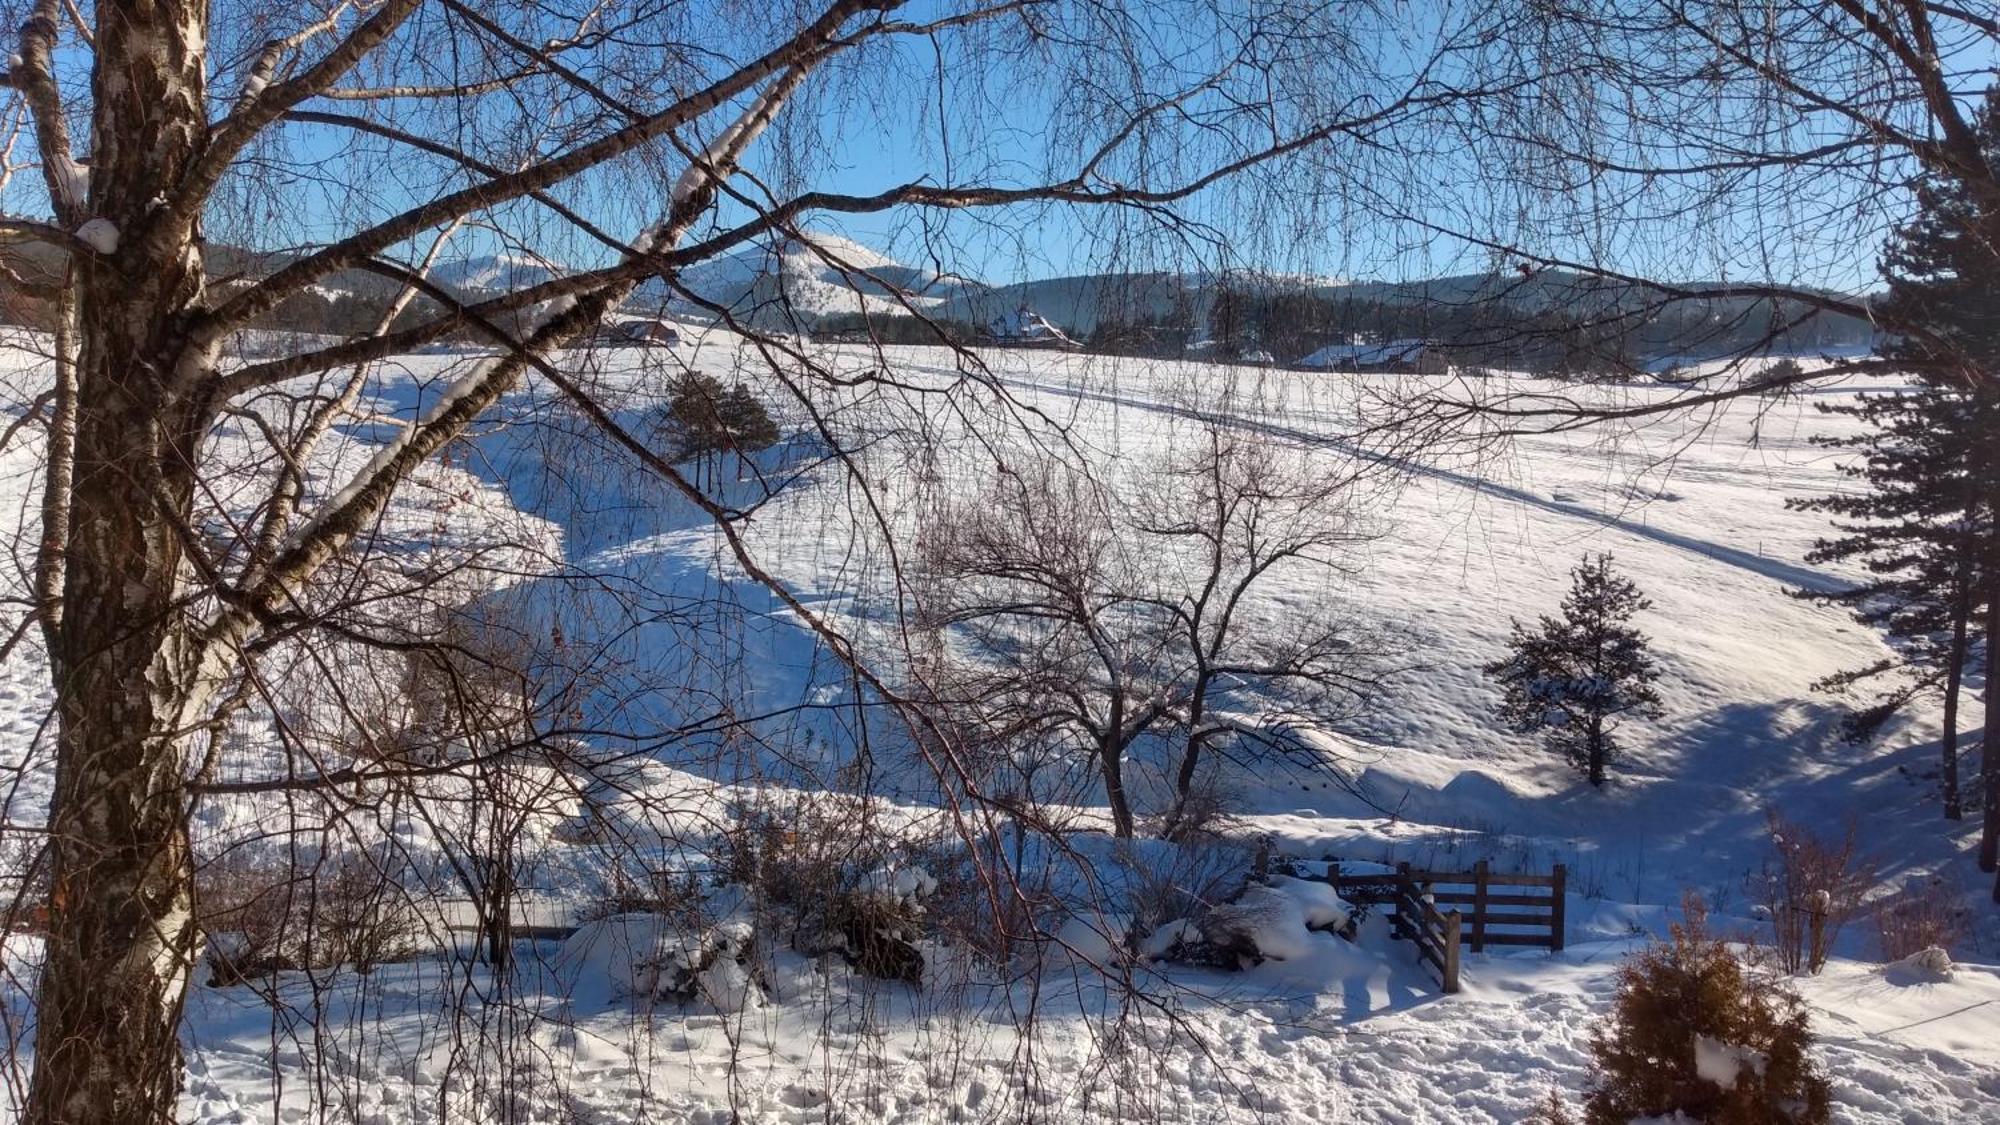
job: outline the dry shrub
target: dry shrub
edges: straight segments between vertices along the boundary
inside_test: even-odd
[[[1270,841],[1262,839],[1254,849],[1226,843],[1189,843],[1161,845],[1133,857],[1129,904],[1134,940],[1143,943],[1155,936],[1164,944],[1157,955],[1171,962],[1233,971],[1262,961],[1255,942],[1246,933],[1211,941],[1203,924],[1217,908],[1237,901],[1254,882],[1269,871]]]
[[[1881,953],[1884,961],[1896,961],[1932,947],[1949,951],[1966,936],[1970,927],[1969,913],[1946,881],[1934,876],[1914,881],[1898,894],[1877,901],[1873,906],[1873,917]]]
[[[581,925],[619,915],[638,913],[676,915],[689,915],[699,908],[702,898],[699,882],[694,873],[632,868],[624,864],[613,866],[608,876],[608,886],[601,895],[577,909],[574,919]]]
[[[1057,909],[1056,896],[1044,885],[1037,885],[995,868],[992,880],[956,881],[946,884],[946,890],[932,906],[931,919],[933,932],[956,948],[970,953],[986,967],[1004,974],[1016,967],[1024,950],[1039,949],[1046,935],[1037,922]]]
[[[1199,919],[1215,906],[1233,900],[1249,882],[1256,859],[1252,850],[1226,843],[1189,843],[1157,847],[1133,858],[1129,909],[1136,932],[1147,933],[1168,922],[1180,919]]]
[[[1820,835],[1803,825],[1786,819],[1776,809],[1767,809],[1767,824],[1773,855],[1749,881],[1748,892],[1765,908],[1773,928],[1773,947],[1782,969],[1791,974],[1820,972],[1842,927],[1858,913],[1863,896],[1873,883],[1872,863],[1857,852],[1857,826],[1850,816],[1837,839]]]
[[[1565,1101],[1557,1090],[1551,1089],[1525,1120],[1523,1125],[1576,1125],[1576,1120]]]
[[[987,967],[1006,974],[1025,950],[1038,948],[1042,932],[1035,922],[1055,909],[1056,898],[1049,885],[1046,867],[1038,874],[1027,869],[1019,848],[1009,847],[1013,832],[1003,828],[985,837],[976,850],[955,839],[943,839],[917,847],[918,863],[937,878],[938,887],[927,903],[931,932],[957,949],[968,952]]]
[[[279,971],[349,965],[364,973],[381,964],[407,959],[418,951],[418,926],[394,871],[366,855],[346,853],[309,868],[235,853],[203,868],[197,878],[197,919],[208,938],[212,985],[226,985]]]
[[[1778,978],[1757,974],[1706,928],[1706,908],[1690,893],[1683,901],[1685,920],[1672,926],[1670,939],[1633,955],[1619,969],[1619,991],[1606,1024],[1593,1033],[1590,1049],[1599,1077],[1586,1102],[1586,1125],[1624,1125],[1634,1119],[1684,1114],[1709,1125],[1822,1125],[1829,1120],[1829,1087],[1808,1053],[1812,1039],[1804,1003]],[[1728,1084],[1704,1073],[1697,1056],[1706,1048],[1709,1054],[1736,1054],[1744,1063]]]
[[[330,870],[322,868],[309,901],[314,913],[309,929],[309,958],[320,964],[348,964],[364,974],[379,965],[408,959],[417,952],[417,925],[404,890],[393,869],[373,861],[373,857],[347,854],[335,861]]]
[[[197,876],[197,923],[208,940],[212,985],[230,984],[274,971],[299,967],[290,951],[298,944],[293,924],[299,882],[289,866],[236,854],[204,867]]]
[[[747,806],[737,809],[734,825],[723,835],[718,874],[723,882],[747,888],[774,933],[788,938],[793,948],[810,956],[836,952],[863,974],[921,984],[925,960],[916,945],[925,932],[928,917],[922,900],[936,885],[925,872],[921,893],[900,893],[879,884],[884,874],[917,866],[910,846],[874,830],[863,804],[845,795],[829,793],[796,801],[781,808]]]
[[[729,827],[722,833],[716,857],[716,878],[723,885],[738,885],[753,891],[762,905],[788,910],[816,909],[833,896],[852,890],[863,871],[886,862],[891,847],[873,832],[865,814],[841,793],[805,794],[781,806],[746,803],[735,808]]]
[[[1225,782],[1219,770],[1210,768],[1201,772],[1188,792],[1179,796],[1167,811],[1156,818],[1151,826],[1151,834],[1167,840],[1183,843],[1223,839],[1236,827],[1232,811],[1243,808],[1242,795]]]

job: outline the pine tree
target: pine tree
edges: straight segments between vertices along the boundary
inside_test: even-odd
[[[720,413],[721,421],[729,440],[729,448],[743,455],[762,451],[775,444],[780,436],[777,425],[763,405],[746,387],[739,383],[722,398]]]
[[[1929,551],[1903,551],[1893,545],[1897,535],[1914,544],[1908,517],[1893,510],[1876,527],[1891,544],[1872,553],[1871,568],[1927,587],[1930,600],[1945,603],[1943,647],[1949,724],[1956,724],[1956,694],[1979,636],[1985,640],[1988,703],[1982,740],[1984,816],[1979,857],[1983,871],[2000,868],[2000,771],[1995,761],[2000,745],[2000,707],[1993,698],[1992,643],[2000,633],[2000,388],[1993,374],[2000,369],[2000,208],[1969,191],[1962,178],[1933,174],[1917,182],[1915,216],[1893,233],[1883,253],[1882,270],[1889,287],[1883,306],[1887,321],[1920,327],[1889,344],[1888,355],[1906,362],[1922,383],[1890,439],[1936,458],[1931,464],[1902,466],[1895,480],[1908,493],[1934,488],[1953,493],[1954,514],[1937,509],[1922,516],[1941,525],[1946,539],[1929,541]],[[2000,166],[2000,87],[1995,87],[1972,117],[1985,161]],[[2000,879],[1995,879],[1994,898],[2000,902]]]
[[[1986,499],[1994,484],[1983,475],[1982,435],[2000,432],[1995,404],[1955,387],[1922,386],[1909,392],[1873,396],[1821,409],[1862,419],[1870,428],[1858,438],[1815,438],[1822,447],[1859,451],[1861,460],[1840,466],[1842,475],[1865,484],[1867,489],[1788,503],[1792,508],[1830,513],[1841,536],[1819,541],[1807,557],[1813,563],[1858,561],[1872,574],[1870,580],[1838,593],[1804,591],[1801,596],[1850,607],[1858,621],[1882,632],[1895,649],[1895,656],[1830,676],[1813,685],[1819,690],[1843,690],[1868,680],[1890,679],[1874,705],[1848,722],[1850,736],[1861,737],[1918,695],[1942,690],[1945,710],[1941,785],[1944,815],[1954,820],[1963,815],[1957,756],[1957,717],[1967,659],[1984,630],[1977,623],[1987,584],[1980,548],[1994,533]]]
[[[1597,787],[1604,783],[1609,763],[1620,751],[1616,731],[1624,714],[1658,717],[1660,700],[1652,685],[1658,676],[1647,638],[1627,623],[1633,615],[1652,606],[1631,581],[1614,573],[1610,554],[1587,557],[1572,571],[1572,585],[1559,618],[1543,616],[1534,630],[1514,621],[1510,655],[1485,666],[1485,671],[1500,680],[1504,689],[1501,716],[1517,733],[1542,733],[1546,744],[1563,755]]]
[[[768,448],[778,440],[779,430],[762,403],[741,383],[726,391],[715,376],[690,372],[677,381],[666,405],[665,414],[656,429],[667,442],[673,459],[680,460],[731,451],[745,456]]]

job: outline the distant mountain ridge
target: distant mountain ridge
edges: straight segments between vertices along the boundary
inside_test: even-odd
[[[1067,337],[1101,346],[1165,354],[1252,355],[1269,350],[1284,362],[1348,338],[1461,340],[1485,332],[1572,330],[1581,321],[1607,321],[1626,336],[1616,346],[1640,357],[1701,357],[1765,343],[1778,330],[1780,347],[1798,351],[1870,348],[1876,331],[1864,317],[1813,313],[1808,303],[1738,295],[1686,301],[1667,311],[1656,310],[1658,291],[1567,271],[1510,269],[1395,282],[1229,270],[1102,272],[992,284],[934,267],[911,265],[857,241],[823,232],[759,239],[682,271],[675,286],[650,278],[634,293],[634,310],[731,319],[776,331],[857,331],[861,318],[905,318],[915,314],[952,325],[962,339],[1005,338],[1004,327],[1030,314]],[[516,251],[469,255],[436,263],[430,280],[462,300],[475,301],[563,276],[574,267],[530,253]],[[392,276],[349,268],[323,279],[309,295],[338,309],[318,329],[341,333],[349,323],[365,326],[401,286]],[[269,274],[307,251],[256,251],[215,243],[206,248],[215,285],[228,286]],[[0,250],[0,262],[31,282],[60,277],[60,256],[25,243]],[[9,297],[14,318],[33,322],[37,299],[24,293]],[[1695,281],[1679,287],[1696,293],[1725,288],[1727,283]],[[288,325],[316,315],[302,305],[281,318]]]
[[[445,288],[467,295],[507,291],[545,283],[568,272],[567,268],[537,255],[502,253],[438,262],[429,273],[430,280]]]
[[[885,315],[931,310],[975,282],[904,263],[851,239],[815,232],[802,239],[780,236],[754,242],[715,259],[692,266],[678,274],[676,289],[655,278],[641,288],[642,295],[688,311],[725,310],[730,316],[756,323],[806,329],[826,317],[862,313]]]

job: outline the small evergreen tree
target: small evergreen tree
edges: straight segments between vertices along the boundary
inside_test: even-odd
[[[727,392],[720,405],[720,420],[729,440],[729,448],[743,454],[759,452],[777,443],[780,435],[777,425],[763,405],[746,387],[739,383]]]
[[[1782,396],[1796,393],[1801,382],[1807,374],[1802,364],[1796,359],[1787,357],[1771,364],[1745,381],[1764,395]]]
[[[1596,786],[1603,785],[1609,763],[1620,749],[1615,734],[1622,715],[1658,716],[1660,701],[1652,686],[1658,674],[1645,636],[1628,624],[1632,615],[1651,606],[1632,582],[1614,573],[1608,553],[1586,558],[1572,571],[1572,586],[1560,618],[1543,616],[1534,630],[1514,621],[1510,655],[1484,667],[1503,684],[1502,718],[1518,733],[1542,733],[1548,746],[1560,752]]]
[[[1670,939],[1633,955],[1618,971],[1619,990],[1606,1024],[1592,1035],[1589,1050],[1599,1076],[1585,1103],[1585,1125],[1624,1125],[1637,1119],[1664,1119],[1678,1114],[1713,1125],[1822,1125],[1830,1119],[1829,1084],[1810,1055],[1811,1034],[1805,1004],[1779,980],[1747,968],[1725,942],[1707,931],[1705,907],[1691,894],[1684,901],[1684,921],[1672,924]]]
[[[731,451],[744,456],[766,449],[778,440],[779,430],[760,401],[741,384],[726,390],[713,375],[691,372],[677,380],[665,408],[665,414],[655,429],[667,443],[672,460],[682,460]]]

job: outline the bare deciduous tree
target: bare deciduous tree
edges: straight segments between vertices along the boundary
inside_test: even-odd
[[[1251,762],[1300,751],[1286,733],[1295,725],[1329,726],[1356,715],[1388,670],[1380,639],[1344,612],[1326,578],[1353,563],[1352,547],[1368,537],[1349,499],[1357,483],[1351,465],[1327,465],[1210,422],[1185,451],[1147,460],[1131,482],[1102,482],[1055,462],[1012,474],[970,501],[945,505],[922,535],[919,620],[942,632],[937,659],[919,671],[931,696],[1002,741],[1069,743],[1100,777],[1116,836],[1132,836],[1137,824],[1126,768],[1135,747],[1148,738],[1170,742],[1169,791],[1161,831],[1172,839],[1187,832],[1200,771],[1221,751]]]
[[[727,507],[704,495],[618,420],[558,358],[641,284],[774,233],[792,236],[810,215],[1102,204],[1172,224],[1175,210],[1264,167],[1297,172],[1316,150],[1350,149],[1332,165],[1358,169],[1391,135],[1470,91],[1441,81],[1486,32],[1468,22],[1386,62],[1354,33],[1367,8],[1263,13],[1225,4],[955,3],[910,14],[899,0],[830,0],[809,10],[588,0],[521,7],[452,0],[285,5],[29,1],[14,8],[22,33],[6,82],[32,132],[46,218],[0,222],[9,239],[38,243],[63,261],[32,589],[56,698],[55,794],[47,828],[51,878],[29,1122],[154,1122],[171,1118],[180,1085],[179,1021],[198,944],[189,817],[205,793],[292,789],[329,791],[406,775],[410,762],[341,763],[297,756],[280,775],[201,787],[224,727],[262,692],[259,659],[315,634],[390,650],[410,640],[356,629],[350,586],[396,495],[533,374],[563,395],[618,448],[716,519],[747,573],[785,593],[747,554]],[[753,143],[769,130],[822,131],[786,112],[799,99],[895,85],[885,75],[929,51],[938,100],[910,112],[948,120],[916,177],[863,193],[832,190],[782,159],[740,176]],[[330,435],[361,413],[370,363],[468,332],[495,353],[463,364],[365,462],[324,481]],[[402,294],[371,332],[280,342],[275,354],[235,358],[234,343],[315,286],[358,273],[385,279]],[[584,247],[602,264],[464,299],[426,277],[438,244],[461,229],[513,246]],[[1063,112],[1042,152],[998,158],[980,147],[1020,132],[992,109],[995,91],[1046,90]],[[260,231],[255,265],[224,281],[211,231]],[[783,340],[759,340],[765,361],[813,367]],[[794,598],[790,605],[843,656],[848,641]]]
[[[1407,667],[1410,658],[1392,656],[1383,630],[1367,628],[1341,603],[1330,579],[1358,568],[1356,546],[1371,537],[1353,494],[1363,486],[1351,465],[1315,463],[1306,453],[1208,423],[1192,449],[1169,461],[1138,525],[1182,569],[1180,577],[1157,597],[1172,626],[1177,653],[1188,668],[1184,695],[1173,714],[1177,747],[1171,773],[1172,796],[1161,834],[1175,839],[1188,828],[1199,772],[1217,751],[1239,741],[1245,761],[1297,750],[1288,733],[1293,726],[1334,729],[1374,701],[1395,661]],[[1232,705],[1258,705],[1244,693],[1267,695],[1257,714],[1227,714]],[[1286,593],[1280,612],[1255,604],[1280,590]]]

